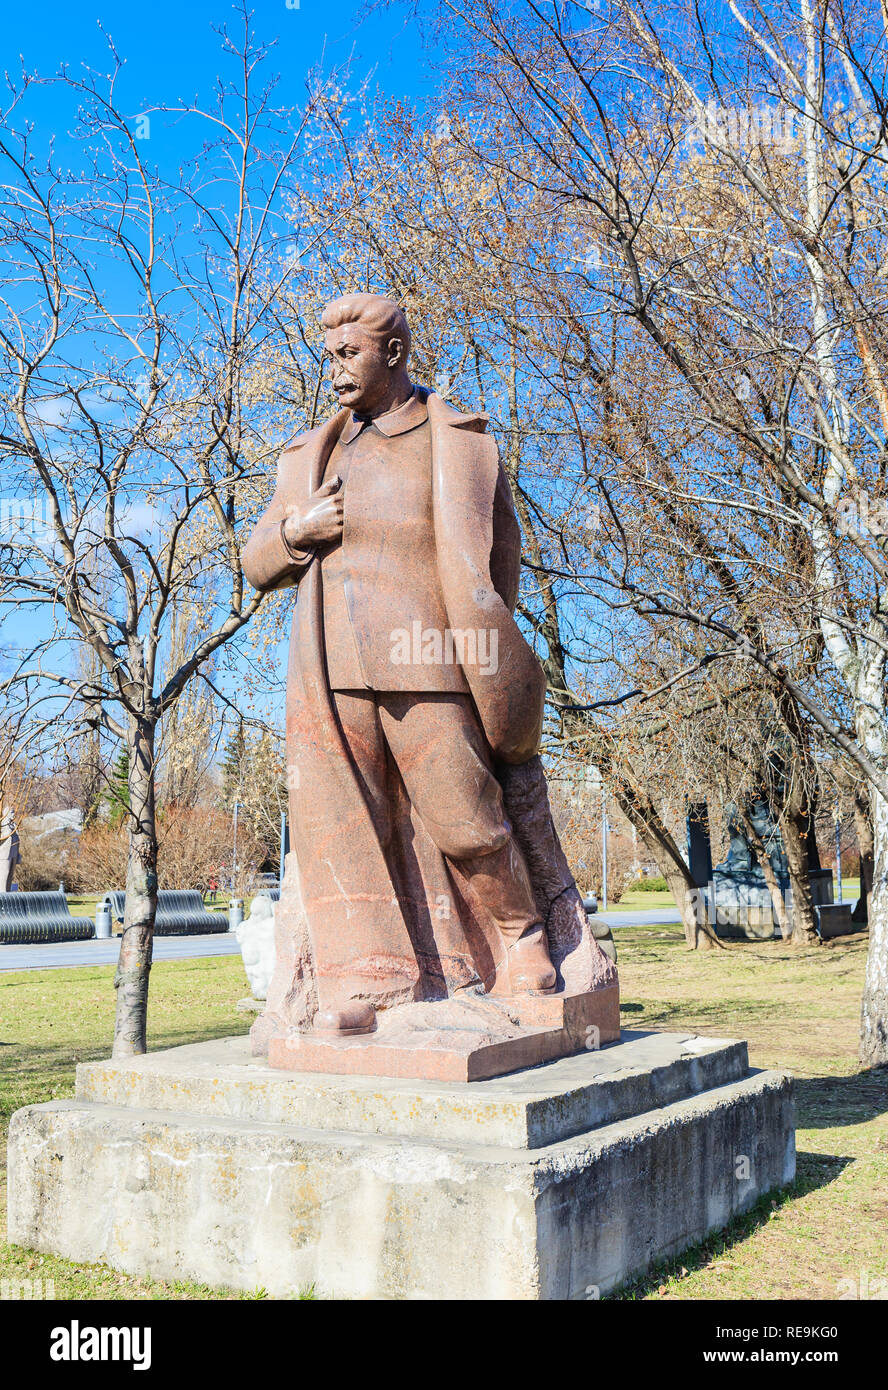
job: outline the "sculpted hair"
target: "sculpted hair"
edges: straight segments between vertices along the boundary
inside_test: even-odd
[[[395,301],[381,295],[366,293],[355,293],[339,297],[326,306],[322,315],[322,324],[328,331],[348,323],[358,323],[369,332],[386,341],[393,337],[400,338],[405,346],[401,367],[405,364],[409,355],[411,343],[411,334],[405,315]]]

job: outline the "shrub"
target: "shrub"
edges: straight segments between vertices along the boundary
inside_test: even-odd
[[[211,874],[218,875],[222,865],[230,865],[232,854],[232,817],[216,808],[201,806],[192,808],[169,806],[158,811],[158,884],[161,889],[205,889]],[[101,893],[126,887],[128,835],[125,819],[118,827],[107,823],[92,825],[81,834],[79,852],[71,857],[70,868],[84,891]],[[244,888],[265,857],[265,850],[245,826],[238,826],[239,887]]]
[[[550,801],[554,822],[569,865],[581,892],[592,890],[598,898],[602,897],[602,858],[600,808],[592,797],[570,796],[556,783],[550,787]],[[608,905],[619,902],[629,882],[638,871],[637,854],[630,835],[624,832],[621,827],[612,825],[608,838]]]
[[[35,834],[25,826],[19,832],[21,857],[15,869],[14,880],[22,892],[56,890],[61,880],[69,887],[70,871],[77,858],[77,852],[71,843],[72,837],[64,832]]]

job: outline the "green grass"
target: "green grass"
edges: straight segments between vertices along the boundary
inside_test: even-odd
[[[647,910],[661,908],[672,909],[676,906],[672,894],[667,890],[656,890],[650,891],[633,889],[626,891],[617,903],[608,902],[607,912],[614,912],[639,909]],[[599,912],[604,910],[601,900],[599,900]]]
[[[621,927],[617,937],[625,1029],[677,1029],[749,1040],[752,1065],[791,1071],[797,1079],[799,1164],[797,1181],[702,1245],[667,1264],[619,1295],[625,1298],[832,1299],[845,1287],[839,1281],[888,1280],[888,1250],[884,1236],[888,1215],[888,1069],[861,1073],[856,1062],[857,1021],[866,947],[865,937],[844,938],[818,948],[796,949],[779,942],[740,943],[725,950],[688,953],[677,925]],[[0,1129],[18,1106],[73,1095],[75,1062],[108,1055],[113,1019],[112,966],[0,974]],[[234,1008],[246,988],[240,959],[225,957],[155,964],[152,973],[149,1044],[154,1049],[245,1032],[250,1020]],[[81,1266],[5,1244],[5,1197],[0,1203],[0,1278],[52,1280],[58,1298],[172,1299],[263,1298],[264,1291],[222,1292],[185,1281],[164,1282],[122,1274],[105,1266]]]
[[[781,942],[747,943],[702,953],[688,952],[675,927],[630,926],[617,933],[624,1028],[687,1029],[712,1036],[747,1038],[752,1066],[790,1071],[796,1078],[798,1174],[793,1186],[760,1202],[756,1209],[699,1247],[666,1264],[620,1296],[695,1299],[833,1299],[851,1286],[840,1281],[883,1280],[888,1294],[888,1247],[884,1234],[888,1217],[888,1068],[861,1072],[857,1062],[857,1026],[866,950],[866,936],[843,938],[819,947],[799,950]]]
[[[79,896],[67,895],[67,903],[69,912],[74,916],[84,916],[94,919],[97,904],[100,900],[100,894]]]
[[[108,1057],[113,1030],[115,998],[113,984],[114,966],[3,973],[0,977],[0,1194],[0,1279],[52,1281],[57,1299],[252,1299],[265,1296],[263,1291],[223,1292],[183,1280],[166,1282],[124,1274],[105,1266],[79,1265],[12,1246],[6,1242],[6,1135],[10,1114],[20,1106],[73,1096],[76,1062]],[[155,963],[152,969],[149,1020],[149,1047],[153,1050],[246,1032],[252,1019],[236,1011],[236,1003],[248,991],[240,956]]]

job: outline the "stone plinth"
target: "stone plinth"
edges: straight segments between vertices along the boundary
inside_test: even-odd
[[[724,871],[722,866],[715,870],[705,896],[718,936],[730,939],[769,940],[780,935],[770,895],[761,869]],[[848,934],[854,931],[850,904],[834,904],[832,870],[828,869],[809,870],[808,876],[815,918],[820,936],[825,939]],[[792,901],[789,877],[778,874],[778,882],[791,915]]]
[[[825,940],[854,933],[860,929],[859,925],[854,921],[851,903],[829,904],[816,905],[814,911],[820,937]]]
[[[717,933],[721,938],[760,940],[772,939],[777,932],[770,894],[762,872],[758,869],[746,871],[735,870],[728,874],[718,867],[714,873],[706,895],[709,909]]]
[[[507,1076],[467,1083],[284,1072],[250,1056],[246,1037],[190,1046],[131,1060],[80,1065],[76,1099],[26,1108],[13,1115],[9,1139],[9,1239],[26,1247],[167,1279],[182,1277],[285,1297],[312,1283],[323,1296],[439,1299],[582,1299],[605,1293],[664,1256],[678,1253],[794,1176],[791,1082],[777,1073],[749,1072],[745,1044],[679,1034],[625,1033],[621,1042]]]
[[[375,1034],[329,1039],[312,1032],[295,1032],[270,1040],[268,1059],[272,1067],[294,1071],[474,1082],[539,1065],[620,1039],[619,986],[615,984],[585,993],[524,996],[500,1000],[490,996],[473,995],[430,1004],[407,1004],[381,1014]]]

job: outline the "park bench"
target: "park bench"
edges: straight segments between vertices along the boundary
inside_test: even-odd
[[[58,891],[0,893],[0,943],[28,944],[91,939],[95,933],[94,922],[88,917],[74,917],[69,911],[65,895]]]
[[[212,912],[206,909],[202,895],[199,890],[159,890],[154,932],[159,936],[220,933],[228,931],[228,918],[226,912]],[[111,906],[112,920],[123,922],[125,906],[125,891],[112,890],[106,896]]]

